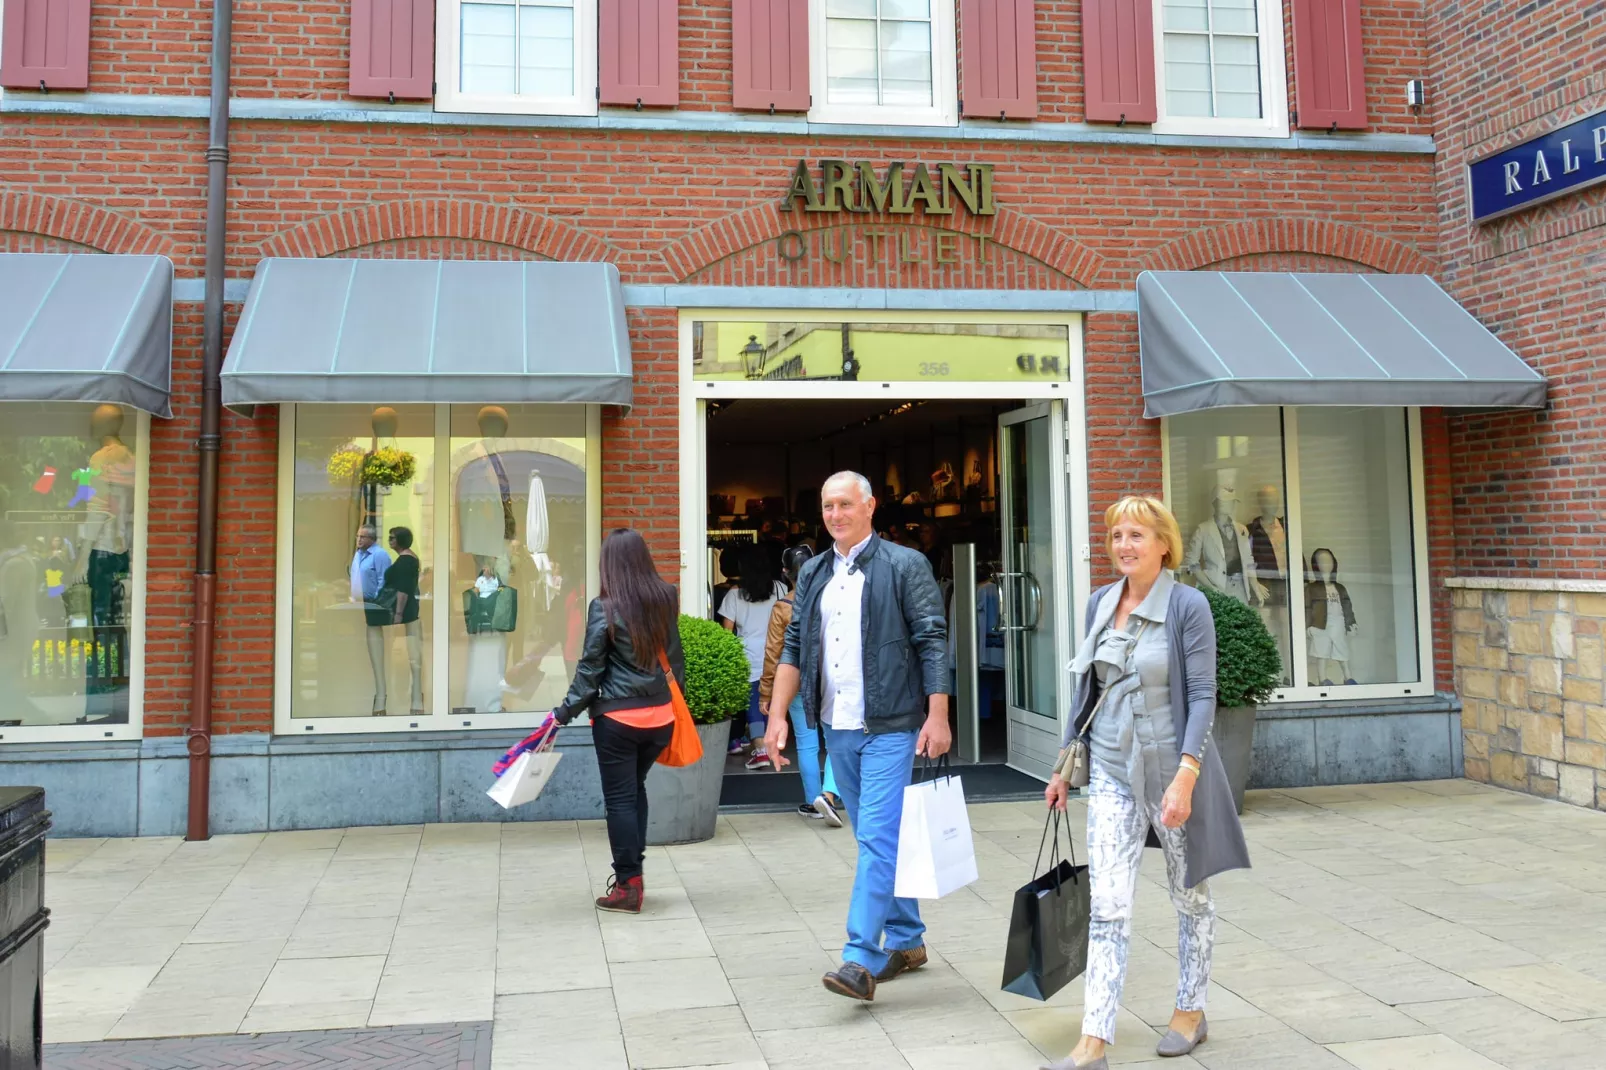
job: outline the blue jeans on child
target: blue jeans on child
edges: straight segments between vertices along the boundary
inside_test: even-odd
[[[860,730],[837,730],[823,726],[827,749],[858,844],[857,866],[847,917],[847,941],[843,950],[843,961],[858,963],[874,975],[886,967],[891,950],[908,950],[922,945],[925,928],[920,919],[917,900],[893,896],[904,787],[911,782],[917,733],[913,731],[871,734]]]
[[[824,761],[822,782],[822,767],[820,755],[820,730],[808,726],[801,695],[794,697],[788,710],[798,755],[798,769],[802,779],[805,802],[811,803],[823,793],[838,795],[829,755]]]

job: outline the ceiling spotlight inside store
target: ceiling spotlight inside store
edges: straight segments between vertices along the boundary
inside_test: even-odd
[[[749,342],[741,349],[741,355],[743,360],[746,378],[751,379],[758,379],[762,377],[766,358],[766,347],[758,342],[755,335],[750,335]]]

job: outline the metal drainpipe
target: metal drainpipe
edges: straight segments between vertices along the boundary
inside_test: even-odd
[[[187,736],[189,767],[188,841],[209,839],[209,801],[216,594],[216,557],[219,463],[221,448],[221,399],[220,372],[223,352],[225,256],[232,10],[232,0],[213,0],[209,140],[205,155],[208,170],[205,233],[205,296],[201,426],[198,441],[198,487],[194,597],[191,715]]]

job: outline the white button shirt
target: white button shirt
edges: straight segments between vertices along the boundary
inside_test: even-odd
[[[861,611],[865,579],[863,570],[850,570],[851,565],[871,540],[867,537],[844,555],[833,546],[833,574],[820,598],[822,698],[820,717],[823,722],[838,730],[864,729],[865,721]]]

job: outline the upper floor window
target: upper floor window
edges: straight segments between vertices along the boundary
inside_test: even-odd
[[[957,123],[954,0],[811,0],[812,121],[823,122],[941,125]]]
[[[437,107],[441,110],[589,115],[597,111],[597,0],[442,0],[440,11]]]
[[[1157,0],[1156,37],[1159,116],[1155,132],[1256,136],[1288,136],[1281,0]]]

